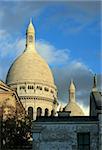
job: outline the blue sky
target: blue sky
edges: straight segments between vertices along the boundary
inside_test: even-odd
[[[53,2],[55,1],[49,2],[31,2],[33,1],[28,2],[24,1],[6,2],[2,1],[0,4],[0,78],[5,81],[6,74],[10,66],[15,58],[23,52],[25,43],[25,35],[27,26],[29,22],[29,18],[32,17],[36,32],[36,46],[38,51],[43,58],[47,61],[51,68],[53,72],[56,84],[58,88],[59,92],[59,100],[66,104],[68,100],[68,90],[69,82],[72,77],[76,83],[77,91],[76,95],[79,103],[87,109],[89,102],[89,94],[92,87],[92,74],[97,73],[98,77],[98,87],[100,88],[101,63],[101,5],[101,1],[73,1],[59,2],[61,1]]]

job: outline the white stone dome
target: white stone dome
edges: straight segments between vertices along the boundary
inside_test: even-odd
[[[8,72],[6,81],[8,85],[17,83],[32,82],[37,82],[44,83],[44,82],[48,84],[49,85],[54,85],[54,80],[50,69],[46,62],[43,60],[37,52],[27,51],[26,51],[20,56],[19,56],[11,66]]]
[[[7,75],[6,82],[8,85],[16,90],[19,97],[29,117],[31,117],[31,119],[36,119],[36,116],[43,115],[41,116],[47,115],[51,115],[52,113],[57,111],[57,104],[58,106],[57,97],[57,89],[54,83],[54,79],[51,71],[48,65],[42,57],[37,53],[35,45],[35,30],[33,25],[31,21],[30,21],[29,25],[26,31],[26,46],[24,52],[14,61],[9,70]]]
[[[76,102],[71,102],[73,101],[70,102],[66,105],[64,109],[66,110],[64,111],[71,111],[71,114],[69,115],[74,116],[84,116],[84,113],[80,107]]]
[[[75,89],[76,91],[75,86],[73,80],[71,80],[69,88],[69,101],[67,105],[65,106],[64,110],[67,111],[71,111],[71,114],[69,115],[74,116],[84,116],[84,114],[82,110],[78,104],[77,104],[75,96]]]
[[[11,66],[8,72],[6,80],[7,84],[12,86],[20,83],[28,83],[26,82],[33,83],[46,83],[46,84],[54,87],[54,81],[52,73],[48,65],[42,57],[37,53],[35,45],[35,30],[33,25],[31,21],[31,19],[27,29],[26,36],[26,47],[24,51],[14,62]]]

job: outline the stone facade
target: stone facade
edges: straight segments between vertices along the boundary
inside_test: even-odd
[[[98,126],[99,132],[98,130],[99,136],[98,134],[99,138],[99,150],[101,150],[102,148],[102,93],[97,90],[96,77],[94,77],[94,84],[93,89],[90,95],[90,116],[97,116],[98,118]]]
[[[33,150],[84,150],[102,150],[102,93],[97,90],[96,91],[96,87],[94,92],[93,90],[90,94],[90,115],[88,116],[70,116],[71,111],[62,111],[58,112],[58,116],[54,117],[41,117],[37,119],[39,120],[34,121],[32,126],[33,140]]]
[[[78,143],[77,134],[80,133],[90,133],[90,150],[98,150],[98,126],[97,119],[93,119],[93,120],[86,117],[82,118],[72,118],[70,121],[70,118],[67,117],[66,120],[63,120],[63,118],[59,118],[59,122],[58,119],[56,122],[56,118],[52,118],[52,121],[48,121],[50,120],[48,119],[47,118],[45,122],[39,119],[39,121],[38,122],[34,122],[32,131],[33,133],[33,150],[78,150]],[[76,120],[78,119],[78,121]]]

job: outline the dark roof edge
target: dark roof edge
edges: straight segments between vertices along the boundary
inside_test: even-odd
[[[98,117],[96,116],[73,116],[61,117],[57,116],[51,117],[53,116],[48,117],[42,116],[38,118],[33,122],[54,122],[58,121],[59,122],[64,122],[62,121],[67,122],[72,121],[72,122],[76,121],[77,122],[92,121],[98,121]]]

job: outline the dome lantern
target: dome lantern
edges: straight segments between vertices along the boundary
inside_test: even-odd
[[[31,19],[30,18],[30,22],[26,31],[26,50],[29,51],[27,50],[32,51],[34,52],[35,50],[36,52],[35,47],[35,30]]]
[[[74,101],[75,103],[75,86],[73,82],[73,80],[71,80],[69,90],[69,101]]]
[[[73,80],[71,80],[69,88],[69,102],[68,103],[64,108],[65,111],[71,111],[71,114],[69,115],[74,116],[84,116],[84,114],[82,110],[78,104],[77,104],[75,96],[75,86]]]

